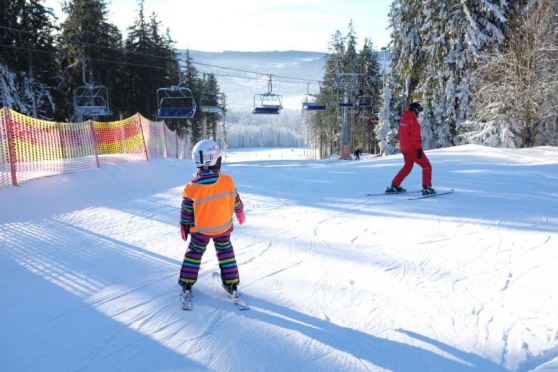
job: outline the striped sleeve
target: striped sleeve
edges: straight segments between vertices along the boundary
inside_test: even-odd
[[[244,206],[239,194],[235,188],[235,195],[234,210],[235,214],[237,214],[243,212]]]
[[[180,219],[180,223],[189,227],[193,225],[194,212],[193,209],[193,200],[189,198],[185,197],[183,197],[181,205]]]

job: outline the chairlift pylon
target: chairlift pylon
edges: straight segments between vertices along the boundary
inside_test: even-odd
[[[360,87],[359,79],[362,74],[358,73],[337,73],[333,73],[334,79],[334,86],[338,91],[338,97],[337,101],[332,103],[334,105],[338,107],[345,108],[349,108],[355,106],[356,104],[353,98],[353,93]]]

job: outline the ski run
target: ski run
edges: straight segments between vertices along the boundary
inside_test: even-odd
[[[363,154],[360,161],[308,159],[306,149],[227,149],[222,172],[231,175],[245,204],[246,224],[235,224],[232,239],[240,272],[239,298],[251,308],[241,312],[211,273],[219,271],[212,242],[203,256],[199,278],[193,289],[193,310],[183,311],[179,299],[178,275],[187,245],[179,235],[178,220],[182,190],[195,170],[190,160],[165,159],[120,163],[91,170],[43,178],[0,190],[0,282],[2,297],[0,309],[0,371],[459,371],[558,371],[558,148],[501,149],[469,145],[426,151],[433,167],[433,187],[439,192],[454,188],[454,194],[408,201],[421,193],[369,198],[366,193],[383,192],[403,163],[401,155],[374,157]],[[411,191],[421,189],[420,167],[415,167],[402,186]]]

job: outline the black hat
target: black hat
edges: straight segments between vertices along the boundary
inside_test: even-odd
[[[423,108],[421,104],[417,102],[413,102],[409,105],[409,109],[413,111],[416,115],[419,115],[423,110]]]

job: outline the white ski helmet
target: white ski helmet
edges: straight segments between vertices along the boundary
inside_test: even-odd
[[[213,166],[217,164],[218,160],[221,156],[221,152],[219,147],[217,143],[211,140],[201,140],[193,147],[192,154],[192,158],[194,163],[196,167],[209,167]]]

